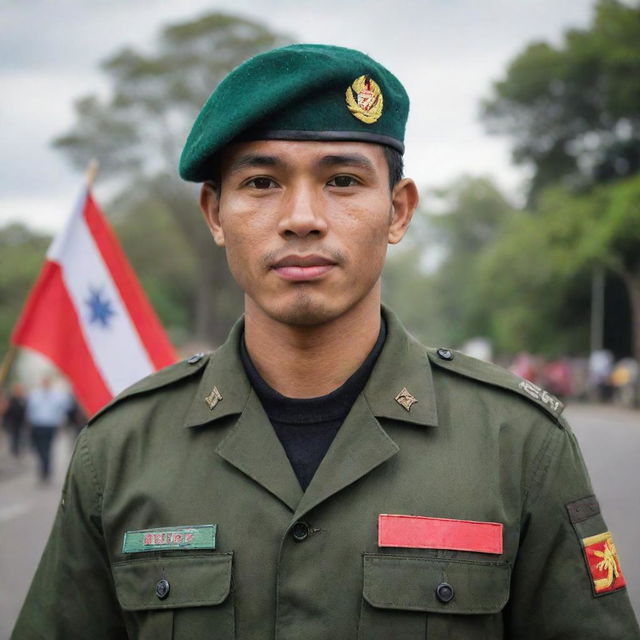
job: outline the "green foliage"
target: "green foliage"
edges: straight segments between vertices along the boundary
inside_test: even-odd
[[[500,235],[505,224],[514,215],[514,209],[488,178],[463,177],[435,194],[437,197],[430,210],[417,211],[406,239],[407,248],[393,254],[388,262],[383,279],[383,294],[386,301],[397,310],[408,327],[417,337],[430,344],[460,345],[466,340],[481,335],[488,335],[487,316],[478,292],[476,263],[480,254],[493,244]]]
[[[511,353],[527,350],[549,356],[585,351],[588,346],[588,303],[581,294],[588,290],[589,281],[574,276],[573,272],[563,268],[562,263],[566,255],[562,246],[566,239],[561,228],[557,234],[547,226],[548,222],[530,214],[522,213],[512,219],[501,238],[482,255],[478,262],[478,296],[483,302],[488,319],[489,328],[497,353]],[[550,216],[553,223],[559,217]]]
[[[410,332],[421,341],[426,344],[438,344],[443,341],[447,331],[440,324],[442,319],[432,305],[434,287],[432,278],[420,268],[423,251],[419,248],[414,246],[407,248],[393,250],[386,262],[382,279],[382,295],[384,303],[396,312]],[[413,219],[427,216],[422,212],[417,212]]]
[[[618,183],[600,186],[588,194],[575,194],[565,188],[557,187],[546,191],[540,199],[540,206],[536,214],[524,214],[512,219],[501,238],[483,255],[479,265],[480,297],[498,312],[491,315],[491,332],[499,349],[512,352],[528,344],[530,349],[551,355],[569,352],[586,354],[589,348],[589,314],[591,273],[596,265],[602,265],[622,277],[631,297],[635,288],[640,293],[640,177],[634,177]]]
[[[126,254],[163,325],[169,332],[175,345],[184,342],[193,323],[192,311],[195,305],[197,279],[196,274],[196,261],[183,234],[177,232],[175,223],[165,203],[151,194],[141,194],[137,192],[132,197],[120,198],[109,208],[117,213],[111,221]]]
[[[0,307],[0,344],[4,349],[8,344],[10,335],[26,300],[28,293],[33,285],[42,267],[46,250],[50,242],[50,238],[44,234],[35,232],[20,224],[11,224],[0,228],[0,263],[2,267],[0,271],[0,299],[2,303]]]
[[[476,335],[490,338],[497,353],[507,355],[526,349],[550,357],[569,354],[587,354],[589,349],[591,277],[595,266],[602,265],[625,280],[627,288],[635,286],[640,292],[640,176],[578,194],[562,186],[545,190],[536,213],[515,210],[489,180],[480,178],[463,178],[439,193],[440,201],[427,210],[416,213],[417,238],[409,231],[406,247],[393,253],[385,270],[383,288],[384,300],[395,308],[413,333],[427,343],[459,346]],[[429,264],[424,257],[437,255],[437,262]]]
[[[542,41],[528,45],[509,65],[504,78],[494,84],[492,94],[482,105],[483,117],[491,131],[511,136],[514,161],[531,165],[534,171],[529,193],[529,208],[536,214],[527,221],[515,224],[501,241],[482,259],[485,285],[509,266],[519,285],[507,281],[484,287],[483,294],[505,309],[492,330],[502,348],[511,349],[525,336],[528,342],[543,351],[587,350],[589,275],[598,264],[623,281],[630,306],[636,357],[640,359],[640,232],[638,216],[639,182],[631,177],[640,173],[640,7],[639,1],[600,0],[596,3],[592,23],[586,30],[569,29],[558,47]],[[548,335],[553,325],[540,317],[567,324]],[[613,318],[622,334],[626,318]],[[572,319],[566,311],[569,307],[574,311]]]
[[[640,7],[637,2],[623,2],[619,0],[600,0],[596,4],[592,23],[587,30],[568,30],[560,47],[542,42],[532,43],[509,64],[505,77],[494,84],[491,97],[484,101],[481,112],[491,132],[508,135],[513,141],[514,162],[530,164],[534,170],[530,193],[530,202],[534,202],[545,187],[560,180],[573,187],[584,187],[595,183],[620,179],[640,171],[640,40]]]

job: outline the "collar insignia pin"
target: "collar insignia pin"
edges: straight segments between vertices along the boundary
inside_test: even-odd
[[[215,385],[211,392],[205,399],[205,401],[208,406],[210,410],[213,410],[219,402],[223,400],[223,397]]]
[[[404,388],[397,394],[395,398],[396,402],[402,406],[406,411],[410,411],[412,405],[419,401],[408,391],[406,387],[402,387]]]

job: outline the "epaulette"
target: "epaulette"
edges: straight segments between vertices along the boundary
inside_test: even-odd
[[[553,417],[558,424],[562,426],[560,416],[564,408],[563,403],[554,396],[535,384],[514,374],[507,370],[494,364],[477,359],[447,348],[430,349],[427,352],[431,362],[437,366],[455,373],[490,385],[509,390],[522,396],[540,407]]]
[[[164,368],[140,380],[124,390],[120,393],[89,419],[87,424],[90,425],[100,416],[127,398],[167,386],[186,378],[194,375],[201,370],[209,360],[211,354],[197,353],[184,360]]]

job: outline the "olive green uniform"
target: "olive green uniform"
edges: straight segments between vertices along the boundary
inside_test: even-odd
[[[606,531],[574,436],[560,415],[561,407],[551,396],[534,392],[511,373],[456,353],[426,349],[409,337],[393,314],[385,311],[389,335],[371,376],[306,491],[302,492],[282,447],[244,373],[238,353],[242,324],[236,325],[227,343],[210,357],[196,357],[165,370],[132,387],[94,419],[78,440],[53,530],[14,633],[16,639],[44,638],[255,639],[301,640],[390,639],[638,639],[640,634],[624,587],[596,597],[581,540]],[[503,553],[378,546],[378,515],[398,514],[503,524]],[[216,524],[215,548],[122,552],[126,532]],[[395,397],[404,389],[418,401],[407,410]]]

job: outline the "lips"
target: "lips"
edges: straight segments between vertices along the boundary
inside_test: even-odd
[[[296,255],[290,255],[279,260],[272,265],[272,269],[280,276],[287,280],[298,282],[312,280],[319,278],[332,270],[336,263],[331,259],[318,255],[308,255],[304,256]]]

